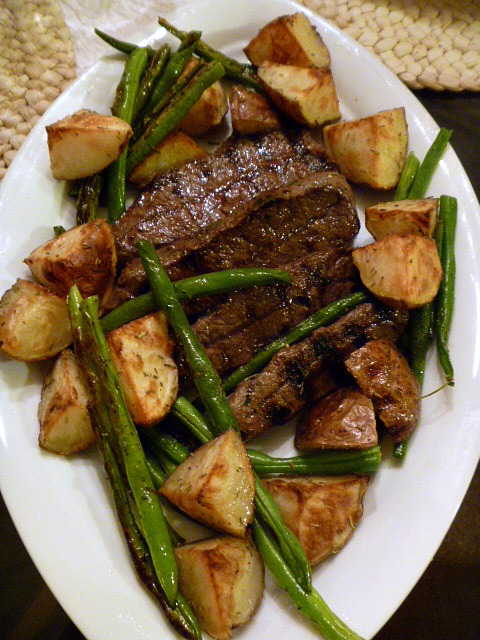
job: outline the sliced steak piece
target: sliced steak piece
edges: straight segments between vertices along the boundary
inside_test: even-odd
[[[324,248],[327,241],[331,245],[350,246],[359,231],[359,222],[351,189],[343,176],[335,172],[321,172],[309,175],[278,191],[274,199],[252,214],[236,228],[226,231],[203,248],[193,252],[176,267],[177,277],[186,277],[192,273],[201,273],[245,266],[279,267],[307,254]]]
[[[247,362],[264,346],[325,305],[354,291],[358,286],[357,272],[352,264],[350,248],[338,248],[325,244],[323,249],[299,259],[294,263],[283,266],[292,275],[292,285],[288,286],[282,285],[266,287],[259,287],[231,293],[227,302],[216,307],[213,312],[200,318],[192,325],[195,332],[206,349],[208,355],[218,372],[222,375]]]
[[[366,303],[356,308],[337,321],[326,327],[319,328],[308,338],[276,354],[269,364],[258,374],[241,383],[229,398],[229,402],[239,422],[240,428],[247,439],[264,432],[271,427],[285,422],[291,418],[309,402],[318,398],[320,388],[322,393],[326,393],[334,388],[345,371],[343,363],[346,357],[369,341],[383,338],[396,341],[405,329],[407,318],[405,313],[385,307],[376,303]]]
[[[128,268],[120,277],[119,288],[112,300],[126,299],[129,288],[135,294],[145,279],[141,265],[136,255],[136,245],[139,239],[149,240],[153,243],[164,266],[170,266],[192,251],[203,247],[227,230],[235,227],[267,201],[275,197],[277,191],[311,173],[323,171],[335,171],[336,167],[326,160],[323,147],[306,132],[285,133],[277,131],[262,135],[228,139],[216,152],[205,159],[195,161],[159,177],[137,199],[113,228],[119,263]]]

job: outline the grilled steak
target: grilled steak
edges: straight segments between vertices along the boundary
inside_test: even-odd
[[[235,229],[227,232],[203,249],[192,253],[188,260],[177,266],[177,277],[200,272],[236,267],[245,265],[279,267],[288,270],[292,276],[292,287],[279,286],[231,293],[226,302],[217,306],[210,314],[202,317],[194,323],[193,327],[217,370],[222,374],[248,361],[259,349],[326,304],[353,291],[358,284],[357,273],[353,265],[349,248],[358,230],[358,218],[352,202],[350,189],[342,176],[336,173],[323,172],[309,175],[283,190],[281,199],[273,201],[256,212]]]
[[[175,277],[185,277],[194,273],[201,273],[244,266],[280,267],[312,252],[324,250],[326,246],[350,246],[359,229],[358,217],[354,207],[351,189],[343,176],[335,172],[322,172],[311,174],[278,191],[272,201],[250,215],[246,220],[236,227],[223,233],[203,248],[193,252],[175,268]]]
[[[145,280],[143,269],[136,255],[136,243],[140,238],[149,240],[154,244],[164,266],[170,266],[192,251],[203,247],[224,232],[237,226],[267,201],[275,197],[277,191],[311,173],[336,169],[325,158],[322,146],[306,133],[287,134],[278,131],[259,136],[231,138],[216,152],[205,159],[195,161],[161,176],[144,191],[113,228],[119,261],[123,269],[112,305],[137,293]]]
[[[354,351],[369,341],[384,338],[396,341],[404,330],[407,316],[402,312],[390,309],[375,303],[366,303],[353,310],[337,321],[326,327],[319,328],[308,338],[276,354],[269,364],[258,374],[241,383],[229,398],[229,402],[237,418],[243,434],[248,438],[258,435],[273,426],[284,423],[291,418],[309,402],[330,391],[335,387],[344,375],[343,361]]]
[[[292,275],[292,286],[259,287],[231,293],[227,302],[217,306],[210,315],[203,316],[193,323],[193,329],[206,349],[208,355],[218,372],[224,374],[248,361],[264,346],[325,305],[352,292],[358,285],[357,275],[351,259],[351,254],[349,248],[338,248],[325,245],[322,250],[298,259],[293,263],[283,266]]]

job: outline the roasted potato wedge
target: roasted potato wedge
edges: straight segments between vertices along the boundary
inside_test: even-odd
[[[209,87],[205,90],[199,99],[179,124],[179,129],[190,135],[200,135],[206,133],[215,126],[219,125],[228,111],[228,100],[223,85],[220,81],[216,81]]]
[[[100,172],[118,158],[125,148],[132,134],[132,129],[130,125],[121,119],[111,115],[103,115],[87,110],[81,110],[46,127],[48,147],[50,156],[50,165],[53,178],[61,180],[76,180]]]
[[[170,410],[177,396],[178,388],[178,369],[171,356],[174,348],[174,343],[169,334],[168,324],[164,312],[158,312],[144,316],[108,333],[107,338],[113,364],[118,373],[128,408],[134,422],[142,427],[151,427],[164,418]]]
[[[387,190],[396,187],[405,163],[408,141],[408,131],[404,107],[383,111],[369,117],[328,125],[323,130],[324,141],[327,153],[331,160],[336,163],[345,177],[355,183],[364,184],[379,190]]]
[[[266,61],[258,67],[258,76],[267,93],[278,109],[297,122],[310,126],[320,126],[338,119],[340,115],[339,105],[334,81],[330,69],[307,68]]]
[[[378,444],[375,413],[371,399],[366,397],[358,388],[340,388],[327,396],[308,410],[297,423],[295,438],[295,446],[302,451],[321,449],[366,449]]]
[[[246,536],[246,526],[251,523],[253,516],[253,503],[255,492],[255,482],[253,473],[245,447],[237,432],[230,430],[200,447],[183,462],[165,482],[158,492],[167,498],[172,504],[203,524],[216,530],[238,536]]]
[[[25,262],[38,282],[57,294],[63,296],[67,295],[72,285],[76,283],[83,296],[98,295],[102,305],[111,293],[116,272],[117,259],[114,238],[109,224],[103,220],[94,220],[72,228],[37,248],[26,258]]]
[[[391,233],[410,234],[422,235],[431,238],[434,234],[438,216],[439,198],[427,198],[423,199],[394,201],[376,204],[365,208],[365,226],[375,239],[379,240]]]
[[[164,138],[152,151],[145,159],[138,164],[130,175],[129,180],[133,183],[142,187],[149,183],[156,175],[159,175],[171,169],[177,168],[189,162],[207,156],[206,151],[192,138],[187,134],[181,131],[176,130]]]
[[[299,12],[294,14],[282,16],[275,19],[263,27],[243,50],[253,65],[258,66],[265,61],[269,61],[305,67],[313,67],[322,68],[330,66],[330,53],[323,40],[304,13]]]
[[[257,609],[262,598],[264,586],[264,563],[250,537],[242,539],[231,536],[220,536],[200,541],[183,545],[175,548],[175,554],[179,569],[179,584],[180,590],[192,607],[197,616],[203,630],[216,640],[224,640],[230,638],[232,629],[240,626],[249,621]]]
[[[350,538],[363,513],[363,497],[367,489],[369,480],[367,476],[343,476],[329,477],[307,476],[298,477],[288,476],[261,480],[274,499],[278,506],[285,523],[298,538],[304,549],[309,562],[314,566],[330,555],[338,552]]]
[[[96,441],[90,418],[88,408],[89,397],[78,364],[74,355],[68,348],[61,352],[43,386],[38,411],[38,416],[40,424],[39,445],[50,452],[63,455],[70,455],[85,450]]]
[[[353,352],[345,361],[346,367],[364,393],[371,398],[377,415],[397,443],[405,440],[414,428],[417,422],[420,410],[420,388],[417,380],[410,368],[406,359],[399,350],[391,341],[384,339],[379,339],[370,342]]]
[[[360,248],[356,249],[352,252],[353,261],[359,270],[361,280],[371,293],[388,305],[398,308],[410,309],[422,306],[435,298],[443,277],[443,273],[435,240],[412,234],[396,234],[392,233],[380,240]]]
[[[46,359],[56,355],[70,344],[72,340],[71,327],[65,298],[55,294],[39,284],[19,278],[13,286],[5,292],[0,301],[0,348],[4,354],[11,358],[23,361],[34,361]]]
[[[234,85],[230,91],[229,98],[230,111],[232,123],[232,127],[235,132],[243,135],[248,134],[253,134],[275,130],[281,128],[281,120],[279,115],[271,106],[265,96],[239,85]]]

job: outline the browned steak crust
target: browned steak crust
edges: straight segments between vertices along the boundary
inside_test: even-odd
[[[341,376],[344,370],[342,363],[349,354],[369,341],[384,337],[395,342],[404,330],[406,322],[406,314],[383,306],[379,304],[366,303],[353,310],[337,321],[326,327],[319,328],[308,338],[293,346],[280,351],[261,372],[241,383],[228,399],[238,420],[241,430],[247,439],[264,432],[271,427],[285,422],[291,418],[309,402],[319,397],[319,387],[324,394],[335,388],[337,382],[332,374],[336,369]]]
[[[119,261],[122,271],[113,304],[137,293],[145,281],[143,270],[136,256],[136,245],[139,239],[146,239],[153,243],[164,266],[173,265],[190,253],[203,247],[226,231],[235,228],[267,201],[274,199],[279,190],[314,172],[331,171],[336,170],[325,158],[323,147],[304,132],[288,134],[278,131],[263,135],[228,139],[216,152],[205,159],[195,161],[159,177],[138,198],[113,228]]]

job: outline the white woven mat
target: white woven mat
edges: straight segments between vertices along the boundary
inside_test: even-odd
[[[0,180],[29,131],[48,106],[76,76],[87,70],[105,49],[93,32],[93,27],[98,27],[122,39],[130,39],[132,31],[139,37],[146,37],[155,29],[157,16],[186,0],[144,0],[140,3],[123,0],[0,0]],[[376,0],[364,2],[360,0],[301,0],[304,5],[331,21],[373,52],[411,88],[460,91],[480,91],[480,0]]]

